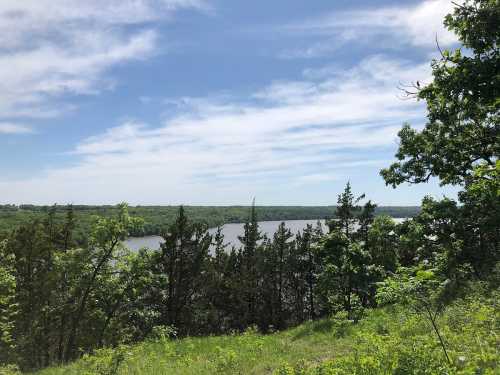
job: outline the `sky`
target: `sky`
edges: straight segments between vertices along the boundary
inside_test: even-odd
[[[1,0],[0,9],[0,203],[67,204],[114,204],[125,200],[131,204],[246,205],[255,197],[259,205],[333,205],[348,180],[356,193],[361,193],[381,205],[417,205],[426,194],[438,197],[456,195],[453,188],[440,187],[437,181],[415,186],[387,187],[378,172],[393,162],[398,143],[397,132],[405,121],[420,129],[426,122],[425,103],[403,99],[400,86],[418,81],[424,84],[431,81],[430,61],[437,56],[436,36],[442,48],[454,48],[457,38],[442,26],[443,17],[453,8],[449,0],[362,1],[333,0],[252,0]]]

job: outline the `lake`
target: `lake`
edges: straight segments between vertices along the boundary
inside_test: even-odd
[[[143,247],[147,247],[151,249],[158,249],[163,238],[159,236],[145,236],[143,237],[132,237],[123,242],[131,250],[136,251]],[[223,231],[225,243],[239,247],[240,243],[238,239],[243,233],[243,223],[232,223],[223,225]],[[287,220],[285,223],[287,228],[290,229],[293,234],[303,230],[309,223],[315,226],[318,220]],[[261,232],[271,238],[282,221],[263,221],[258,223]],[[210,228],[208,233],[213,234],[216,232],[216,228]],[[320,220],[324,230],[326,231],[325,224],[325,220]],[[395,221],[400,222],[406,219],[396,218]]]
[[[158,249],[163,238],[159,236],[145,236],[143,237],[132,237],[123,242],[131,250],[136,251],[143,247],[147,247],[151,249]],[[240,246],[240,243],[237,237],[243,235],[243,223],[230,223],[224,225],[222,228],[224,236],[224,242],[230,245]],[[285,222],[287,228],[291,230],[293,234],[303,230],[309,223],[315,226],[318,220],[289,220]],[[258,223],[261,232],[271,238],[282,221],[263,221]],[[216,228],[210,228],[208,233],[213,234],[216,232]],[[325,220],[320,220],[324,228]]]

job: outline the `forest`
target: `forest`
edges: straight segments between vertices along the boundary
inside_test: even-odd
[[[52,211],[54,220],[60,223],[64,221],[65,214],[70,207],[66,205],[43,206],[27,205],[0,205],[0,232],[7,231],[36,218],[42,218]],[[267,221],[319,219],[331,219],[335,217],[336,206],[256,206],[255,210],[260,221]],[[160,235],[163,228],[174,222],[179,208],[178,206],[129,206],[128,210],[131,215],[142,218],[144,222],[140,227],[128,229],[131,236]],[[213,228],[228,223],[244,223],[248,218],[249,206],[184,206],[186,214],[195,222],[202,222]],[[113,217],[118,211],[117,206],[100,206],[70,205],[76,219],[74,234],[78,243],[84,243],[90,230],[93,216]],[[396,218],[407,218],[416,216],[421,208],[412,206],[387,206],[385,207],[376,207],[375,215],[386,215]]]
[[[64,206],[56,208],[14,207],[13,211],[38,212],[0,234],[0,367],[0,373],[11,374],[32,371],[75,363],[75,373],[93,374],[148,373],[127,365],[127,356],[140,362],[139,342],[162,351],[173,350],[164,365],[158,357],[150,362],[166,368],[176,361],[186,370],[168,373],[188,373],[196,358],[182,361],[188,351],[202,350],[196,339],[212,340],[215,361],[206,373],[251,373],[238,367],[238,355],[253,344],[254,365],[270,351],[284,343],[288,331],[295,335],[318,334],[327,322],[339,341],[313,341],[308,344],[350,348],[338,355],[325,352],[307,363],[285,355],[293,346],[292,339],[283,350],[284,362],[264,369],[258,373],[297,374],[499,374],[500,317],[498,302],[500,282],[500,97],[499,2],[495,0],[474,0],[458,6],[443,22],[460,39],[461,47],[454,50],[440,50],[440,57],[431,62],[433,82],[406,88],[407,97],[425,102],[428,121],[420,131],[405,123],[400,132],[395,162],[380,172],[386,184],[395,188],[405,183],[422,184],[434,177],[443,185],[460,186],[459,199],[426,197],[413,218],[398,224],[378,210],[375,203],[349,183],[339,193],[325,231],[311,225],[295,236],[282,224],[271,239],[261,234],[258,221],[272,218],[278,209],[281,220],[306,214],[298,208],[267,209],[260,207],[226,209],[175,207],[175,217],[159,208],[132,208],[123,203],[114,208],[89,208],[93,215],[78,215],[82,207]],[[155,228],[158,223],[164,242],[159,250],[128,251],[121,242],[132,233],[140,233],[146,221]],[[239,247],[226,248],[220,228],[212,237],[208,232],[210,215],[223,222],[245,219]],[[239,341],[241,351],[224,352],[224,339]],[[393,311],[403,311],[404,321],[390,319]],[[340,332],[356,332],[348,344]],[[75,232],[85,227],[84,242]],[[317,219],[320,208],[307,208]],[[308,354],[303,347],[295,355]]]

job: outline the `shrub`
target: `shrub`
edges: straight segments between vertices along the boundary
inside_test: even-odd
[[[131,356],[130,347],[122,345],[113,349],[107,348],[98,350],[92,355],[84,355],[78,364],[77,369],[77,373],[83,375],[114,375],[118,374],[119,368],[130,354]]]
[[[233,373],[238,367],[238,360],[237,355],[235,351],[230,349],[222,349],[219,345],[216,349],[216,357],[212,360],[216,373]]]
[[[0,375],[21,375],[21,373],[17,365],[6,365],[4,366],[0,366]]]

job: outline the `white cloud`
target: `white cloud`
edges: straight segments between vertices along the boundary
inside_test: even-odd
[[[73,0],[1,0],[0,5],[0,32],[2,36],[0,43],[0,118],[27,117],[35,118],[56,116],[74,107],[57,102],[68,95],[95,94],[104,89],[113,87],[113,80],[105,75],[106,71],[117,64],[132,60],[144,59],[156,52],[158,34],[154,29],[154,23],[169,17],[173,11],[182,8],[206,9],[207,5],[201,0],[89,0],[85,1]],[[128,25],[136,25],[132,32],[128,30]]]
[[[330,55],[338,49],[349,44],[363,45],[376,43],[378,47],[394,48],[402,45],[405,49],[409,45],[426,48],[436,48],[436,36],[441,46],[450,46],[457,42],[456,36],[444,27],[443,22],[445,15],[451,13],[454,6],[451,0],[426,0],[414,5],[407,5],[403,2],[397,6],[335,12],[327,15],[288,25],[280,28],[281,31],[292,35],[308,35],[323,38],[308,47],[282,51],[279,56],[285,58],[310,58]]]
[[[102,77],[103,72],[112,65],[131,59],[140,59],[151,53],[154,47],[156,35],[154,31],[146,30],[125,39],[115,39],[104,42],[99,46],[82,43],[77,46],[63,48],[49,44],[40,46],[33,50],[23,51],[0,55],[0,117],[45,117],[61,113],[50,103],[54,98],[65,94],[90,94],[97,93],[102,87],[103,83],[112,83]],[[17,67],[14,72],[7,67]]]
[[[44,202],[60,201],[90,203],[129,201],[133,203],[239,203],[264,190],[268,196],[284,189],[290,192],[304,184],[317,183],[322,179],[334,180],[343,176],[346,168],[380,165],[386,156],[375,156],[394,147],[397,133],[403,120],[422,120],[422,104],[399,100],[397,86],[399,78],[421,79],[429,74],[426,66],[415,66],[405,61],[385,59],[382,55],[363,60],[354,68],[344,71],[338,71],[332,76],[288,82],[275,82],[249,96],[252,100],[246,102],[240,98],[219,98],[214,102],[207,98],[183,99],[183,112],[154,128],[140,122],[128,122],[82,142],[72,151],[79,160],[73,167],[47,170],[41,175],[30,180],[0,183],[0,197],[11,202],[29,201]]]
[[[208,4],[202,0],[60,0],[3,0],[0,4],[0,30],[3,36],[1,41],[0,47],[24,47],[28,41],[44,38],[55,33],[61,34],[74,33],[82,30],[82,25],[93,29],[107,27],[146,23],[169,17],[172,12],[184,8],[209,9]]]
[[[0,122],[0,134],[28,134],[33,133],[33,129],[30,127],[25,125],[13,123],[5,122]]]

